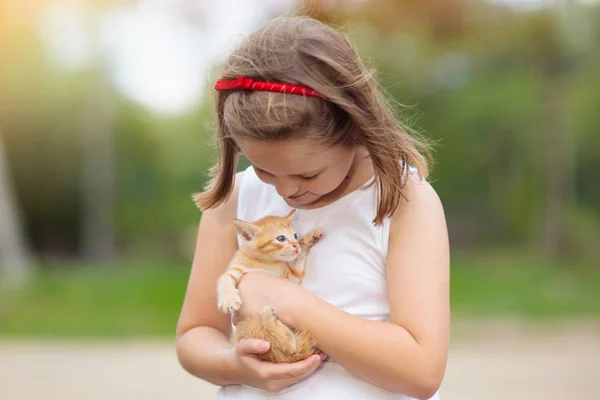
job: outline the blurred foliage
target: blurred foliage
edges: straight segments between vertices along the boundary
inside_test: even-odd
[[[349,32],[365,62],[379,71],[378,75],[392,102],[408,105],[397,107],[401,117],[436,143],[436,162],[431,181],[445,204],[454,249],[476,251],[498,248],[544,254],[564,256],[600,261],[600,188],[594,173],[600,169],[600,119],[597,112],[600,96],[600,7],[567,2],[568,7],[522,12],[479,1],[399,0],[373,0],[365,3],[308,1],[308,12]],[[17,22],[3,14],[0,25],[0,129],[6,143],[19,202],[24,214],[27,235],[40,259],[79,257],[81,249],[81,140],[84,114],[95,102],[93,85],[103,66],[74,71],[53,64],[33,21]],[[116,181],[116,236],[120,255],[190,261],[199,213],[191,201],[191,194],[200,190],[216,153],[206,144],[211,135],[212,101],[210,90],[197,106],[184,115],[169,117],[152,114],[112,88],[109,93],[115,112],[111,126],[115,139]]]
[[[162,336],[173,337],[189,273],[189,265],[185,263],[134,262],[104,265],[100,268],[93,264],[80,265],[73,263],[46,265],[28,288],[20,292],[0,292],[0,336],[91,337],[123,337]],[[589,264],[568,262],[551,264],[531,256],[496,254],[474,257],[461,255],[454,258],[451,285],[453,316],[461,318],[520,318],[532,321],[570,322],[574,319],[600,316],[600,271]]]
[[[307,14],[342,27],[356,41],[359,52],[378,73],[382,86],[387,89],[391,102],[399,105],[399,115],[434,141],[436,164],[430,180],[444,201],[454,248],[477,250],[484,248],[518,248],[555,257],[568,256],[600,260],[597,244],[600,240],[600,188],[591,174],[600,167],[600,139],[594,134],[600,126],[596,109],[600,95],[600,8],[566,1],[559,7],[528,12],[510,9],[479,1],[422,1],[374,0],[346,10],[327,6],[328,2],[307,1]]]
[[[26,290],[15,292],[8,291],[0,292],[0,335],[31,335],[53,337],[73,337],[86,336],[90,337],[133,336],[174,336],[178,315],[183,299],[189,268],[187,264],[156,264],[130,261],[126,264],[105,264],[100,268],[94,264],[79,265],[68,263],[45,265],[41,272]]]

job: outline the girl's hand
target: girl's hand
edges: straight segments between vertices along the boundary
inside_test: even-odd
[[[257,354],[265,353],[269,348],[269,342],[255,339],[241,339],[236,345],[232,353],[234,369],[238,378],[239,382],[270,392],[276,392],[294,384],[311,375],[321,364],[326,355],[313,355],[304,360],[293,363],[273,363],[260,360],[257,356]]]
[[[296,284],[285,279],[277,277],[265,272],[253,271],[244,275],[240,280],[238,286],[242,299],[242,306],[233,316],[233,323],[236,324],[240,320],[246,316],[260,313],[265,306],[269,306],[274,308],[278,315],[283,316],[289,314],[294,304],[299,304],[302,300],[302,296],[309,294]]]
[[[255,387],[271,392],[276,392],[294,384],[311,375],[319,367],[326,357],[323,353],[313,355],[304,360],[293,363],[273,363],[260,360],[257,355],[268,351],[270,344],[266,341],[246,338],[238,341],[235,350],[234,361],[240,381]],[[256,272],[248,272],[240,281],[238,287],[241,293],[243,303],[241,308],[234,316],[233,320],[234,324],[245,316],[260,312],[264,306],[269,305],[274,307],[278,313],[283,310],[288,311],[288,304],[294,304],[306,292],[298,286],[287,280],[266,273]]]

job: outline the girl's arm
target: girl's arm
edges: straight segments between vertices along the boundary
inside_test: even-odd
[[[293,384],[311,374],[321,363],[320,356],[313,356],[295,363],[274,364],[259,360],[256,355],[268,351],[268,342],[249,339],[243,339],[233,345],[230,341],[231,331],[230,316],[219,311],[217,307],[217,279],[223,274],[237,249],[237,236],[232,222],[237,213],[237,201],[242,174],[238,172],[233,193],[227,201],[215,209],[204,212],[200,224],[192,268],[176,332],[176,350],[179,361],[183,368],[191,374],[214,384],[222,386],[242,383],[269,391],[276,391]]]
[[[278,304],[277,311],[282,322],[298,328],[308,329],[312,332],[321,350],[357,376],[385,389],[421,399],[427,399],[433,396],[441,384],[445,369],[449,342],[450,318],[449,295],[449,245],[443,208],[436,193],[429,184],[409,181],[407,185],[408,202],[404,202],[391,224],[389,246],[386,269],[391,322],[370,321],[349,314],[323,301],[295,285],[260,274],[250,274],[241,281],[240,288],[244,299],[254,298],[253,304],[246,305],[248,310],[261,306],[255,302]]]
[[[236,177],[236,184],[230,200],[215,209],[208,210],[202,215],[198,231],[194,258],[185,296],[176,331],[176,349],[179,360],[184,369],[196,376],[218,385],[237,383],[233,371],[231,352],[232,346],[229,339],[231,332],[230,317],[217,309],[217,280],[227,267],[237,249],[236,234],[232,222],[236,214],[239,185],[242,176],[240,172]]]

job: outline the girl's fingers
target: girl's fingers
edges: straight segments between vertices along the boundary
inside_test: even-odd
[[[306,371],[295,376],[291,378],[277,379],[273,379],[268,381],[264,387],[265,390],[272,392],[277,392],[285,388],[295,384],[305,379],[310,376],[321,366],[321,362],[319,357],[319,361],[313,363],[311,367]]]
[[[261,374],[265,379],[274,380],[294,378],[304,375],[312,371],[318,367],[322,361],[320,355],[312,355],[304,360],[293,363],[263,363]]]
[[[286,382],[285,383],[285,387],[289,386],[293,384],[302,380],[311,375],[319,368],[322,363],[323,362],[318,362],[314,364],[314,366],[304,373],[293,378],[291,378]]]
[[[243,356],[244,355],[260,354],[264,353],[268,351],[270,347],[270,343],[268,341],[256,339],[243,338],[237,342],[236,349],[239,355]]]

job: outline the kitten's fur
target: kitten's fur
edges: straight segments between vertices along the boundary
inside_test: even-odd
[[[269,351],[263,354],[257,356],[263,360],[277,363],[282,362],[294,362],[306,359],[310,355],[318,353],[316,343],[308,331],[291,329],[280,321],[272,308],[267,306],[263,310],[260,314],[256,314],[245,318],[238,323],[236,327],[236,340],[243,338],[255,338],[268,341],[271,345]]]
[[[291,220],[296,210],[292,210],[286,217],[274,216],[267,216],[253,222],[247,222],[236,219],[234,225],[243,242],[233,258],[224,274],[218,279],[218,308],[225,313],[233,313],[239,310],[242,302],[237,285],[243,274],[252,270],[259,270],[289,279],[293,277],[300,284],[305,274],[306,257],[311,247],[323,237],[324,233],[321,228],[314,228],[298,240]],[[294,362],[305,358],[317,352],[314,341],[308,332],[292,330],[280,321],[271,307],[266,307],[261,313],[244,318],[236,325],[236,338],[255,338],[267,340],[271,343],[271,348],[267,353],[259,355],[262,360],[274,362]]]

